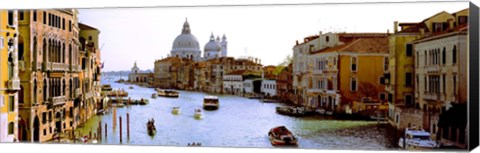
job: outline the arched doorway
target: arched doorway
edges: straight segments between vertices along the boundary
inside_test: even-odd
[[[26,124],[26,120],[22,118],[19,115],[20,120],[18,122],[18,135],[20,142],[28,140],[27,139],[27,132],[26,128],[27,128]]]
[[[55,132],[61,133],[62,129],[62,124],[61,122],[62,116],[60,112],[56,112],[55,117],[55,123],[56,131]]]
[[[39,142],[40,130],[40,125],[38,116],[35,116],[33,124],[33,142]]]

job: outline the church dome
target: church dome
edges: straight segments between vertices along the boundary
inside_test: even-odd
[[[172,46],[172,49],[193,49],[198,50],[199,48],[199,44],[197,38],[193,35],[191,33],[189,24],[186,20],[183,26],[182,33],[178,36],[175,39]]]
[[[204,50],[205,52],[210,51],[221,51],[221,45],[217,42],[216,42],[214,38],[213,33],[212,34],[210,38],[210,41],[205,45]]]

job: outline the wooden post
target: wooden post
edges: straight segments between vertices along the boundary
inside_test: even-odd
[[[119,120],[119,124],[120,132],[119,130],[120,139],[120,143],[122,143],[122,118],[120,115]]]
[[[130,134],[129,129],[130,131],[129,124],[129,113],[126,114],[127,120],[127,138],[128,140],[130,135],[129,132]]]
[[[105,122],[105,139],[106,141],[108,137],[107,133],[108,133],[107,129],[108,131],[107,124]]]

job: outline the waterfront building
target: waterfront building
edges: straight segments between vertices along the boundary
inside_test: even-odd
[[[164,88],[189,89],[194,89],[194,69],[195,65],[194,61],[187,58],[168,57],[163,59],[155,61],[154,66],[154,81],[153,85],[157,87]]]
[[[292,64],[291,62],[288,66],[283,68],[280,72],[277,77],[277,92],[276,90],[279,100],[280,100],[284,102],[291,103],[293,102],[293,96],[292,77],[293,79],[292,72]]]
[[[0,143],[5,142],[18,142],[19,137],[22,137],[22,133],[18,133],[19,125],[19,109],[18,105],[20,96],[24,96],[18,90],[22,90],[19,77],[18,56],[19,50],[18,46],[19,38],[18,19],[24,20],[24,17],[19,18],[20,15],[23,15],[23,12],[15,10],[0,10],[0,33]]]
[[[448,22],[451,20],[456,23],[456,19],[454,15],[444,11],[442,11],[417,23],[402,23],[394,22],[394,33],[389,38],[389,66],[388,70],[385,74],[386,91],[390,94],[388,95],[389,107],[388,116],[390,124],[400,130],[404,129],[410,125],[415,125],[420,127],[429,131],[430,127],[425,125],[424,122],[425,116],[429,116],[426,108],[421,105],[418,97],[414,97],[415,95],[416,84],[417,78],[414,65],[415,65],[414,57],[416,56],[416,53],[411,42],[420,38],[429,36],[433,33],[444,31],[449,27]],[[440,55],[439,51],[427,51],[429,55],[436,57]],[[440,80],[440,77],[429,78],[427,77],[428,80]],[[419,63],[423,63],[425,59],[419,58]],[[423,80],[426,78],[419,78],[419,80]],[[432,109],[436,109],[432,105]],[[398,27],[402,28],[399,31]]]
[[[78,58],[77,46],[78,42],[77,16],[78,12],[72,9],[59,9],[57,10],[25,10],[19,13],[19,57],[18,55],[21,84],[19,103],[19,108],[20,118],[19,125],[20,141],[44,142],[52,139],[54,134],[62,133],[72,128],[73,124],[71,113],[74,99],[79,97],[71,93],[80,86],[71,86],[75,83],[78,83],[79,62],[73,59]]]
[[[224,93],[239,95],[243,94],[244,90],[243,83],[243,76],[246,71],[244,70],[238,70],[225,74],[223,77],[223,83]]]
[[[415,107],[424,111],[422,127],[431,133],[433,137],[440,141],[443,144],[447,146],[455,146],[461,148],[466,148],[468,135],[467,130],[467,124],[466,120],[467,116],[466,104],[468,99],[467,95],[468,65],[468,21],[468,8],[452,14],[453,18],[448,18],[446,24],[442,24],[443,28],[440,30],[434,30],[431,35],[427,36],[421,33],[420,38],[410,43],[413,47],[415,64]]]
[[[333,46],[328,48],[311,52],[312,69],[308,69],[311,73],[308,78],[307,96],[306,97],[307,102],[305,106],[315,108],[319,107],[328,110],[334,111],[339,113],[343,113],[351,108],[354,101],[386,101],[386,94],[384,87],[381,83],[383,79],[383,75],[386,69],[386,60],[388,56],[388,37],[386,33],[342,33],[337,35],[338,39],[344,39],[355,38],[350,40],[346,40],[345,44]]]
[[[153,73],[149,72],[141,72],[137,65],[136,61],[131,69],[131,71],[128,76],[128,81],[133,83],[137,83],[152,84],[153,82]]]
[[[268,98],[276,97],[277,93],[276,95],[277,86],[276,79],[273,77],[266,77],[268,78],[264,78],[261,83],[261,92]]]
[[[100,31],[93,27],[79,22],[79,27],[80,31],[79,36],[80,48],[80,52],[81,66],[82,70],[80,73],[81,77],[82,100],[80,103],[80,119],[83,123],[96,114],[96,110],[97,106],[101,104],[101,99],[100,95],[101,91],[100,79],[101,65],[100,61],[99,38]]]

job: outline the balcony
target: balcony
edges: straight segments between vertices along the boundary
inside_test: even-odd
[[[17,78],[13,78],[15,79],[9,80],[7,82],[7,91],[11,92],[15,92],[19,90],[20,90],[20,80]]]
[[[81,66],[79,65],[69,65],[69,68],[71,72],[79,72],[81,70]]]
[[[322,93],[323,90],[322,89],[314,88],[311,88],[307,89],[307,92],[312,93]]]
[[[435,93],[425,92],[423,97],[424,97],[425,100],[433,100],[437,101],[440,100],[440,94]]]
[[[427,66],[426,69],[428,73],[433,72],[439,72],[440,70],[440,66],[438,65],[429,65],[431,66]]]
[[[329,94],[336,94],[338,92],[335,90],[326,90],[326,93]]]
[[[66,71],[68,68],[67,64],[63,63],[51,63],[51,70],[56,71]]]
[[[53,97],[52,100],[54,106],[60,105],[64,105],[66,101],[66,97],[64,96],[56,96],[58,97]]]

